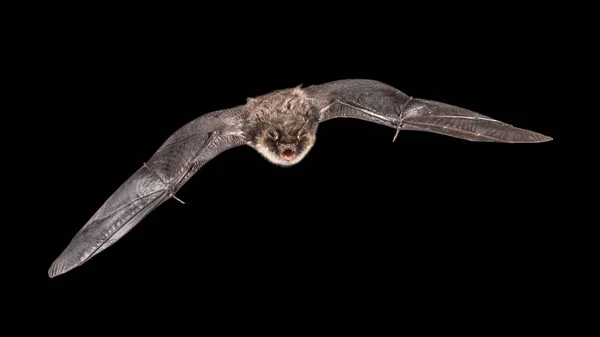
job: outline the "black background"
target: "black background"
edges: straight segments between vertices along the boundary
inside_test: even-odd
[[[213,18],[212,11],[155,10],[85,10],[53,20],[33,33],[34,52],[28,55],[36,87],[46,92],[39,100],[46,108],[39,118],[44,134],[43,151],[38,155],[48,168],[40,178],[52,195],[39,234],[42,243],[28,265],[51,305],[77,303],[84,308],[88,298],[127,305],[160,300],[175,301],[214,311],[234,307],[249,310],[262,303],[274,308],[305,304],[315,307],[337,304],[392,305],[391,313],[465,310],[470,315],[495,308],[509,308],[513,320],[551,306],[554,300],[548,293],[557,257],[553,249],[557,229],[552,223],[555,195],[553,179],[556,161],[555,105],[548,99],[556,94],[556,62],[547,59],[555,37],[548,26],[523,14],[486,11],[434,16],[422,11],[377,19],[387,8],[336,16],[297,9],[303,19],[245,16],[243,23]],[[336,119],[320,125],[316,146],[300,164],[290,168],[275,167],[247,146],[229,150],[208,163],[176,194],[186,205],[170,200],[153,212],[119,242],[81,266],[52,280],[46,276],[49,265],[112,192],[146,161],[173,131],[203,113],[243,104],[247,98],[289,86],[316,84],[344,78],[367,78],[383,81],[410,95],[461,106],[514,125],[554,137],[553,142],[538,144],[475,143],[429,133],[402,132],[392,144],[393,129],[356,120]]]

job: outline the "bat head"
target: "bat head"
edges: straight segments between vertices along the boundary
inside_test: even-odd
[[[318,123],[312,118],[303,119],[301,118],[294,118],[291,120],[274,120],[264,124],[256,136],[256,142],[255,149],[268,160],[276,165],[285,166],[291,166],[301,161],[308,153],[314,144],[316,137],[316,132]]]
[[[318,115],[316,110],[299,87],[276,92],[254,99],[250,99],[247,104],[250,114],[248,126],[246,131],[249,141],[249,145],[253,147],[271,163],[282,166],[291,166],[301,161],[308,153],[315,143],[318,124]]]

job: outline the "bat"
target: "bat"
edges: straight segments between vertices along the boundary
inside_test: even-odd
[[[244,145],[250,146],[270,162],[278,166],[287,167],[297,164],[308,154],[315,143],[319,124],[330,119],[341,118],[354,118],[387,126],[395,130],[394,141],[400,131],[408,130],[432,132],[470,141],[512,143],[536,143],[549,141],[553,138],[529,130],[518,128],[478,113],[445,103],[411,97],[393,87],[379,81],[360,79],[347,79],[304,87],[299,86],[275,91],[253,98],[248,98],[245,104],[231,108],[207,113],[191,121],[172,134],[151,157],[118,188],[75,235],[71,241],[49,268],[48,274],[51,278],[67,272],[81,265],[115,243],[151,212],[163,203],[172,198],[181,202],[175,194],[202,166],[224,151]]]

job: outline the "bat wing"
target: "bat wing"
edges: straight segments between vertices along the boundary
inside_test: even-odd
[[[213,158],[226,150],[245,144],[245,140],[241,131],[241,126],[244,112],[242,106],[232,109],[216,111],[202,116],[190,122],[171,135],[147,162],[143,165],[114,192],[75,236],[49,269],[48,273],[50,277],[55,277],[83,264],[91,258],[116,242],[128,232],[146,216],[164,202],[172,197],[177,190],[182,186],[205,164]]]
[[[427,131],[472,141],[514,143],[532,143],[549,141],[553,138],[529,130],[518,128],[478,113],[462,108],[439,102],[410,97],[395,88],[380,82],[369,80],[342,80],[309,87],[305,89],[321,113],[320,122],[341,117],[362,119],[391,127],[400,130]]]

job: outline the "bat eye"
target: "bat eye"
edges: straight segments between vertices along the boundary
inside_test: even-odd
[[[272,139],[275,140],[279,139],[278,138],[278,132],[276,130],[272,130],[272,129],[268,131],[267,132],[267,136]]]
[[[305,138],[307,136],[307,132],[305,131],[300,131],[297,136],[297,137],[299,140]]]

